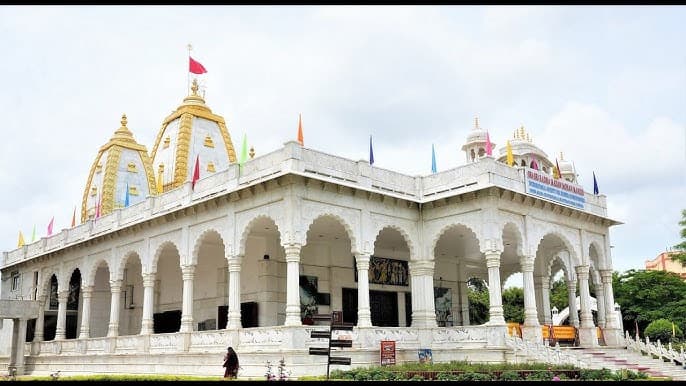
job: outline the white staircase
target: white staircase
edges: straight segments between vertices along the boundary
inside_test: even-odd
[[[666,362],[664,358],[655,359],[651,356],[642,354],[633,350],[622,348],[610,348],[601,347],[590,349],[578,349],[574,350],[579,358],[588,364],[589,368],[598,369],[605,368],[613,370],[626,369],[643,372],[652,377],[667,377],[673,380],[686,380],[686,370],[683,365],[670,362]]]
[[[666,347],[659,342],[652,343],[646,338],[645,342],[634,340],[629,337],[627,332],[624,342],[626,347],[611,347],[601,346],[593,348],[582,348],[574,347],[562,348],[558,345],[550,347],[542,343],[525,341],[518,337],[506,335],[504,343],[514,351],[512,360],[516,363],[523,363],[532,361],[556,364],[571,364],[581,368],[594,369],[600,369],[604,368],[614,370],[626,369],[645,373],[652,377],[662,377],[677,381],[686,381],[686,356],[683,350],[677,351],[673,350],[671,344]]]

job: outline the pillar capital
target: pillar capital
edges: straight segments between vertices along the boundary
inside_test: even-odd
[[[93,287],[94,286],[85,286],[81,288],[81,294],[84,298],[87,297],[92,297]]]
[[[240,272],[243,255],[237,255],[230,257],[228,260],[228,268],[229,272]]]
[[[111,292],[120,292],[121,290],[123,280],[110,280],[109,283]]]
[[[154,287],[154,284],[156,279],[156,275],[155,271],[150,273],[145,273],[141,276],[143,276],[143,286],[146,287]]]
[[[195,265],[182,265],[181,268],[183,280],[192,280],[194,277]]]
[[[496,250],[490,250],[485,252],[486,266],[489,267],[499,267],[500,265],[500,258],[502,251]]]
[[[61,290],[63,291],[58,291],[57,296],[58,294],[58,302],[66,302],[68,298],[69,294],[69,290]]]
[[[362,254],[358,254],[354,256],[356,261],[358,271],[359,270],[369,270],[370,255]]]
[[[609,269],[607,270],[599,270],[601,278],[602,283],[611,283],[612,281],[612,277],[613,271]]]
[[[431,260],[418,260],[416,261],[410,261],[408,265],[409,265],[409,271],[412,276],[417,276],[428,275],[433,276],[435,263]]]
[[[524,255],[526,256],[520,256],[519,260],[520,266],[523,272],[533,272],[534,270],[534,256],[528,256]]]
[[[581,280],[588,280],[589,276],[589,266],[587,265],[578,265],[580,266],[575,266],[575,270],[580,281]]]
[[[292,243],[288,244],[282,245],[284,249],[287,262],[289,259],[289,257],[297,257],[299,262],[299,260],[300,252],[302,247],[301,244],[295,243]]]

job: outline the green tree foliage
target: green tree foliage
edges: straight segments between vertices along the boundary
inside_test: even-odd
[[[638,323],[639,330],[643,332],[650,322],[660,319],[667,319],[672,321],[681,328],[686,325],[686,283],[677,274],[663,271],[629,270],[620,275],[613,273],[613,288],[616,302],[620,305],[625,329],[634,334],[634,320]]]
[[[568,293],[566,280],[564,276],[557,280],[552,283],[550,297],[551,308],[556,307],[560,311],[568,307],[569,303]]]
[[[506,322],[515,322],[520,324],[524,322],[524,293],[522,287],[511,287],[503,291],[502,296],[503,309]]]
[[[681,262],[682,264],[686,266],[686,208],[682,212],[682,219],[679,223],[682,227],[680,234],[682,239],[681,243],[673,247],[681,252],[673,256],[674,259]]]
[[[666,319],[659,319],[652,322],[646,327],[645,332],[645,336],[649,337],[651,341],[656,341],[659,339],[661,343],[666,344],[673,340],[677,340],[683,336],[682,330],[674,322],[674,329],[671,321]]]
[[[489,293],[486,284],[483,280],[475,278],[469,278],[468,283],[469,292],[468,294],[469,306],[470,324],[482,324],[488,321],[489,317]]]

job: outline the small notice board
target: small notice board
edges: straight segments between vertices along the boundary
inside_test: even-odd
[[[396,365],[396,350],[395,341],[380,341],[380,363],[382,366],[389,365]]]

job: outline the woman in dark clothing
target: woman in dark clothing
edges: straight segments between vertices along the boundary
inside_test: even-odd
[[[232,347],[228,347],[227,352],[224,357],[224,362],[223,367],[226,367],[224,375],[225,378],[236,378],[239,366],[239,362],[237,354]]]

